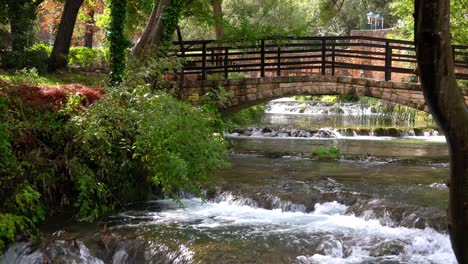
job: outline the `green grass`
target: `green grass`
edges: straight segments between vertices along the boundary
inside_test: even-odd
[[[43,85],[48,86],[70,84],[81,84],[87,86],[96,86],[100,84],[105,84],[108,79],[108,75],[101,75],[97,76],[78,73],[64,72],[53,72],[55,73],[50,73],[39,75],[34,78],[35,85],[41,86]],[[0,80],[6,81],[8,82],[21,81],[22,78],[28,76],[22,76],[16,72],[11,73],[6,71],[0,70]]]

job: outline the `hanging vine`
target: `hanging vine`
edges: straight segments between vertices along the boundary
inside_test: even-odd
[[[110,14],[111,18],[109,26],[109,32],[108,39],[110,42],[111,72],[110,80],[111,84],[115,85],[121,82],[123,78],[125,70],[126,60],[127,51],[130,46],[130,42],[127,38],[124,33],[124,29],[126,20],[127,0],[111,0],[110,7],[111,12]]]
[[[192,1],[182,0],[172,0],[172,4],[166,8],[163,14],[164,25],[162,37],[161,42],[160,50],[165,50],[165,48],[171,45],[172,37],[178,26],[178,24],[185,6]]]

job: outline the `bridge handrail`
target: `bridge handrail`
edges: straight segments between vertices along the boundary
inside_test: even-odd
[[[382,72],[386,81],[392,80],[392,73],[397,73],[415,76],[417,80],[415,48],[414,42],[401,40],[360,36],[317,36],[315,37],[291,37],[280,39],[270,39],[246,42],[226,43],[221,43],[214,40],[197,40],[178,42],[174,42],[175,51],[178,57],[183,59],[184,63],[180,73],[182,80],[187,75],[195,75],[200,79],[206,80],[209,74],[221,74],[226,80],[231,73],[243,73],[247,72],[256,76],[264,77],[272,71],[277,77],[295,70],[294,74],[309,74],[315,70],[324,75],[348,75],[348,70],[360,72],[361,77],[367,71]],[[456,70],[456,78],[468,80],[468,46],[458,45],[453,45],[452,49]]]

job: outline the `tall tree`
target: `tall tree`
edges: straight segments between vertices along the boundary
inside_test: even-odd
[[[111,14],[111,20],[109,26],[109,34],[111,63],[111,83],[115,85],[121,82],[123,78],[125,68],[126,56],[127,49],[130,43],[124,33],[124,31],[126,20],[127,0],[111,0],[111,6],[110,4]]]
[[[162,42],[170,39],[177,28],[179,20],[185,7],[192,3],[193,0],[159,0],[156,6],[154,5],[151,15],[143,33],[133,48],[133,56],[138,60],[140,60],[153,51],[157,50]]]
[[[222,5],[222,0],[212,0],[213,10],[214,15],[215,19],[215,38],[220,40],[223,34],[223,29],[221,23],[223,18]]]
[[[421,83],[426,102],[439,125],[445,133],[450,153],[450,178],[449,185],[450,191],[448,217],[448,225],[453,249],[459,263],[468,263],[468,125],[468,113],[461,90],[457,86],[455,76],[450,37],[450,0],[415,0],[415,33],[416,51]]]
[[[88,0],[84,6],[85,8],[86,19],[85,23],[86,23],[85,27],[84,42],[84,47],[92,48],[93,46],[93,42],[96,24],[95,26],[95,17],[94,19],[95,13],[95,6],[93,2]]]
[[[34,21],[36,17],[36,11],[38,7],[44,0],[3,0],[1,4],[0,8],[6,8],[8,21],[10,25],[11,43],[11,51],[20,53],[24,52],[26,48],[32,44],[31,38],[32,40],[33,27]]]
[[[74,28],[79,10],[83,3],[83,0],[66,0],[65,3],[64,8],[59,26],[54,43],[52,52],[49,59],[49,71],[54,71],[61,68],[65,68],[68,62],[68,57]]]

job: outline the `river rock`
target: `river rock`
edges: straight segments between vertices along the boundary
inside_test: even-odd
[[[321,129],[319,129],[315,135],[314,136],[314,137],[321,138],[335,138],[336,136],[333,131]]]
[[[369,255],[375,257],[385,256],[392,255],[398,255],[403,252],[404,248],[404,244],[400,241],[396,240],[390,240],[392,241],[383,242],[377,245],[369,251]]]

